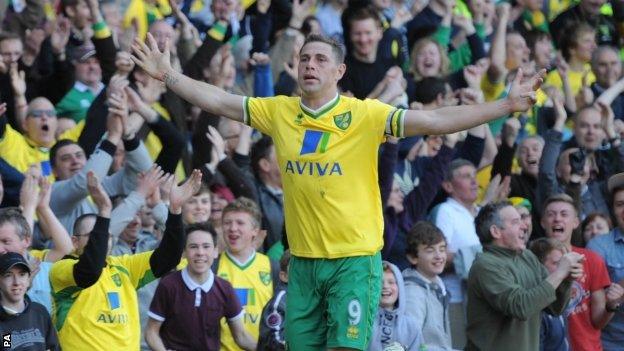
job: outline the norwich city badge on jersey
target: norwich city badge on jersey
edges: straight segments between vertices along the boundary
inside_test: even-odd
[[[334,116],[333,118],[335,123],[337,127],[343,130],[345,130],[350,126],[351,120],[351,113],[349,110],[348,112],[338,115]]]
[[[111,276],[111,277],[113,281],[117,287],[121,287],[122,284],[120,275],[118,274],[120,273],[116,273]]]
[[[271,282],[271,276],[269,272],[261,272],[263,271],[259,272],[259,277],[262,283],[266,286],[268,286]]]

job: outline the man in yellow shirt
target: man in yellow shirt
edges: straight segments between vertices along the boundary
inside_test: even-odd
[[[378,147],[388,135],[400,137],[421,134],[434,135],[451,133],[469,128],[510,113],[528,110],[534,102],[535,91],[541,83],[544,71],[521,84],[519,78],[514,81],[506,99],[478,105],[445,107],[437,110],[423,111],[397,109],[375,100],[362,100],[340,96],[336,85],[345,73],[344,52],[339,43],[318,35],[310,35],[301,49],[297,80],[302,97],[248,98],[228,93],[214,86],[189,78],[171,68],[169,50],[159,51],[154,39],[148,34],[149,46],[139,41],[135,41],[133,60],[150,75],[165,82],[167,87],[191,103],[209,112],[248,124],[273,137],[283,181],[286,227],[292,256],[290,271],[286,327],[288,347],[293,350],[344,349],[366,350],[381,291],[381,258],[383,219],[377,176]]]
[[[98,215],[88,214],[77,219],[74,230],[73,241],[78,257],[66,258],[55,263],[50,272],[50,279],[54,304],[53,322],[59,333],[59,339],[63,349],[72,350],[138,350],[140,345],[140,333],[137,295],[136,290],[175,268],[180,260],[184,244],[184,232],[181,219],[181,206],[199,187],[201,180],[201,172],[195,171],[189,180],[181,186],[172,185],[170,196],[170,211],[162,241],[157,249],[139,254],[112,257],[107,255],[112,247],[108,229],[112,207],[110,199],[93,173],[88,173],[88,190],[99,210]]]

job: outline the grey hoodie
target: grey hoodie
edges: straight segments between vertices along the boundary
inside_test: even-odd
[[[389,310],[379,307],[375,320],[370,343],[368,349],[370,351],[380,351],[394,342],[400,343],[406,351],[417,351],[421,349],[422,339],[421,329],[415,318],[409,316],[406,312],[405,287],[400,270],[394,265],[388,262],[383,261],[390,266],[394,274],[398,288],[398,304],[394,310]]]
[[[405,281],[405,297],[407,305],[407,314],[417,321],[417,329],[422,331],[423,342],[426,346],[426,350],[452,350],[452,343],[448,313],[449,295],[445,290],[442,280],[438,277],[435,282],[429,282],[415,269],[409,268],[403,271],[403,277]]]

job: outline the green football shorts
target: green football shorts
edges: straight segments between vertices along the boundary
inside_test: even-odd
[[[381,293],[382,273],[381,255],[378,253],[371,256],[361,256],[333,259],[316,259],[292,257],[289,264],[289,272],[285,330],[288,350],[303,351],[342,347],[365,350],[370,340],[374,321]]]

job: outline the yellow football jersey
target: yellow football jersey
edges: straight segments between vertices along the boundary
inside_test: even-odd
[[[256,252],[247,264],[241,265],[225,251],[221,256],[218,264],[217,275],[222,278],[228,281],[233,287],[244,311],[244,318],[243,320],[246,331],[257,340],[259,336],[259,328],[261,321],[261,317],[263,308],[273,295],[273,286],[270,261],[267,256]],[[226,351],[235,350],[242,350],[236,345],[226,321],[224,317],[221,321],[221,348]]]
[[[568,72],[568,77],[570,84],[571,89],[573,94],[575,95],[579,93],[582,87],[582,78],[584,74],[584,71],[574,71],[570,69]],[[547,74],[544,85],[551,85],[563,91],[563,84],[560,76],[557,70],[553,70]],[[595,76],[591,70],[591,66],[589,64],[585,64],[584,70],[588,72],[587,77],[587,82],[588,86],[592,84],[596,80]]]
[[[50,250],[49,249],[39,250],[31,249],[27,251],[31,256],[38,259],[39,261],[44,262],[47,255]]]
[[[314,112],[300,103],[300,97],[246,98],[244,102],[245,122],[273,138],[283,183],[285,220],[291,252],[294,256],[313,258],[337,258],[376,254],[382,247],[383,218],[378,182],[378,150],[386,135],[402,136],[405,111],[374,100],[361,100],[340,95]]]
[[[113,256],[107,257],[107,263],[98,281],[87,289],[83,289],[77,286],[73,275],[73,267],[79,261],[75,259],[63,259],[54,264],[50,272],[53,300],[53,319],[62,348],[66,350],[138,350],[140,346],[140,327],[137,296],[136,290],[155,279],[150,267],[149,261],[153,250],[135,255]]]
[[[51,164],[49,160],[49,148],[37,146],[31,139],[15,130],[7,123],[4,137],[0,139],[0,156],[8,163],[19,172],[24,173],[28,170],[29,166],[33,164],[39,164],[43,175],[47,177],[52,182],[54,181]],[[61,134],[58,140],[63,139],[77,140],[84,126],[84,122],[82,120],[79,124]]]

